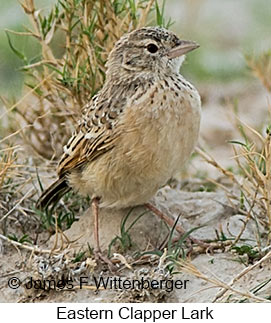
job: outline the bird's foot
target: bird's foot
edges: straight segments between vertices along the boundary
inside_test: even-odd
[[[194,244],[198,246],[202,252],[205,251],[203,252],[213,253],[213,251],[214,249],[212,244],[204,241],[205,240],[198,239],[191,237],[187,236],[185,239],[188,245],[189,251],[188,249],[188,254],[192,253],[194,248],[193,248],[192,244]],[[186,233],[181,232],[178,238],[174,238],[172,241],[172,243],[178,243],[178,242]]]
[[[183,236],[187,236],[186,237],[185,239],[188,244],[190,249],[192,249],[192,243],[193,243],[199,246],[203,249],[207,251],[212,252],[212,245],[208,243],[198,239],[188,236],[186,232],[181,225],[175,223],[175,221],[171,218],[164,214],[154,206],[150,203],[146,203],[145,206],[156,215],[161,219],[167,223],[170,227],[174,227],[175,225],[175,230],[181,235],[177,238],[172,240],[175,242],[179,241]]]

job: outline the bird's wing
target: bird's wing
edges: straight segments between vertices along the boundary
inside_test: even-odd
[[[80,167],[86,162],[92,161],[104,153],[113,148],[118,136],[114,128],[116,121],[117,113],[113,113],[108,107],[101,108],[102,102],[96,103],[93,101],[83,109],[83,117],[75,134],[70,139],[66,146],[64,148],[64,152],[58,166],[58,173],[60,177],[73,169]]]

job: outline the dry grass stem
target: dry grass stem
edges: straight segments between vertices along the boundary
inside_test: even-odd
[[[217,287],[220,287],[226,290],[226,291],[230,291],[240,296],[248,298],[257,302],[271,302],[267,300],[260,297],[258,297],[247,291],[244,292],[236,289],[220,280],[221,279],[209,277],[204,274],[197,269],[194,265],[186,261],[182,260],[179,261],[175,263],[177,264],[175,265],[179,266],[180,270],[185,273],[190,274],[198,278],[208,282],[212,284]]]
[[[263,257],[258,261],[252,265],[248,267],[247,267],[243,270],[235,277],[232,280],[232,281],[227,285],[231,287],[232,286],[241,278],[249,272],[262,264],[262,263],[271,258],[271,251],[270,251]],[[222,297],[227,292],[227,288],[224,288],[216,295],[213,301],[214,302],[215,302]],[[266,301],[265,299],[264,301]]]
[[[269,92],[271,92],[271,52],[270,50],[262,53],[257,57],[251,55],[247,55],[246,58],[247,63],[249,67],[257,78],[260,79],[262,83]]]
[[[36,252],[34,253],[49,254],[53,254],[57,255],[59,252],[59,250],[52,251],[51,249],[43,249],[37,246],[32,246],[25,244],[12,240],[5,236],[1,234],[0,235],[0,239],[1,239],[8,242],[14,246],[14,247],[18,248],[18,247],[26,250]]]

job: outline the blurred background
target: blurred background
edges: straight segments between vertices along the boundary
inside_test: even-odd
[[[17,98],[21,95],[21,91],[23,82],[23,74],[19,69],[23,62],[11,51],[6,32],[7,30],[18,31],[25,31],[25,27],[31,26],[28,18],[20,5],[19,1],[13,0],[9,1],[5,0],[0,0],[0,95],[11,98],[12,97]],[[11,41],[14,47],[24,53],[29,57],[33,57],[38,54],[39,50],[37,43],[28,37],[19,37],[13,34],[9,33]],[[35,2],[39,8],[50,9],[55,2],[54,0],[37,0]]]
[[[176,31],[184,35],[184,37],[194,39],[200,43],[201,47],[197,54],[192,56],[193,60],[187,67],[193,76],[201,81],[220,82],[228,82],[249,76],[248,75],[243,54],[256,54],[271,48],[271,1],[267,0],[241,0],[237,1],[233,0],[222,1],[210,0],[179,0],[177,1],[168,1],[166,8],[167,15],[176,23],[171,27]]]
[[[166,17],[175,23],[169,27],[185,38],[197,40],[202,48],[189,56],[188,63],[184,67],[184,74],[188,75],[197,83],[207,81],[213,83],[219,82],[226,83],[251,77],[247,70],[244,54],[261,52],[271,47],[271,0],[229,0],[225,1],[209,0],[167,0],[165,7]],[[5,31],[7,29],[22,31],[24,26],[29,26],[29,22],[17,0],[0,0],[0,95],[19,97],[22,84],[22,74],[19,70],[21,62],[10,49]],[[37,44],[31,39],[10,34],[11,43],[27,56],[34,56],[38,54]],[[36,6],[48,11],[55,0],[35,0]]]

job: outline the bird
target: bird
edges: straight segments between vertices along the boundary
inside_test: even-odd
[[[82,109],[82,113],[75,132],[64,147],[64,151],[58,165],[58,179],[41,194],[36,206],[41,209],[47,209],[49,205],[57,203],[65,193],[72,189],[83,195],[90,197],[94,222],[94,235],[97,253],[101,253],[99,241],[99,208],[120,209],[144,204],[150,207],[149,201],[160,188],[164,186],[182,170],[194,149],[198,139],[201,115],[201,98],[195,87],[179,73],[186,54],[200,46],[194,41],[180,39],[175,33],[162,27],[142,27],[124,35],[116,42],[106,61],[106,77],[103,86]]]

